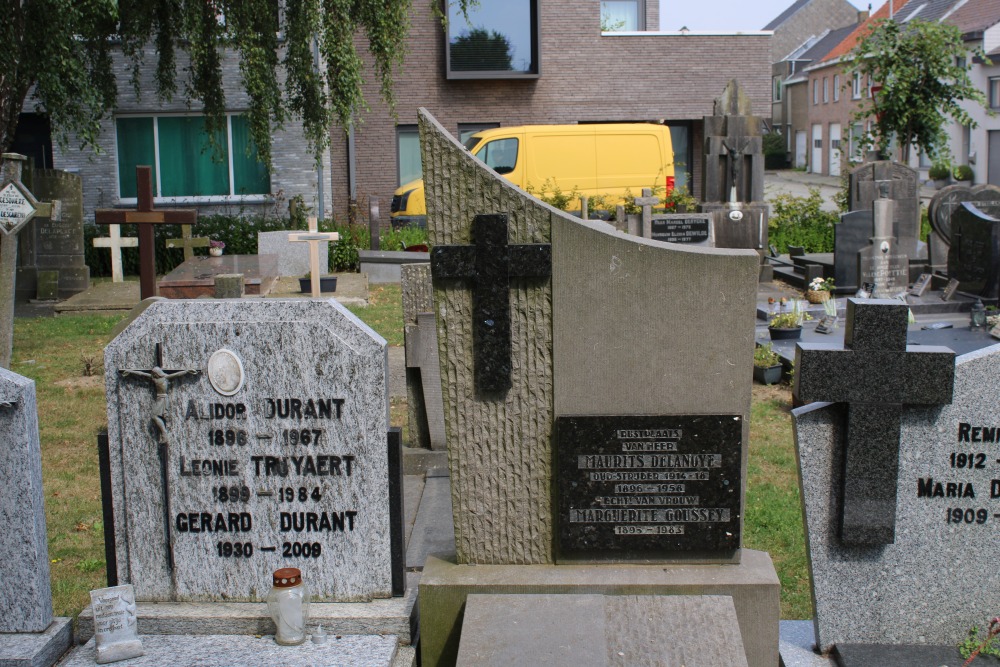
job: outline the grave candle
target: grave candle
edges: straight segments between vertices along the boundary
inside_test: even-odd
[[[276,625],[275,642],[282,645],[297,645],[303,643],[306,638],[305,628],[308,619],[309,593],[303,582],[300,570],[296,568],[283,568],[275,571],[273,575],[273,585],[268,597],[268,606],[269,612]]]

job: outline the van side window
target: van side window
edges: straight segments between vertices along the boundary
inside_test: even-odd
[[[476,152],[475,156],[499,174],[505,174],[513,172],[517,162],[518,138],[506,138],[489,142]]]

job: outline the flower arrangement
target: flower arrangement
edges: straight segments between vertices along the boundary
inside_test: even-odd
[[[833,291],[834,283],[834,278],[829,278],[825,279],[820,277],[815,277],[810,283],[808,289],[811,291],[826,291],[828,292]]]
[[[223,249],[227,246],[224,241],[210,240],[210,247],[213,248]]]
[[[808,313],[802,311],[798,301],[793,301],[791,310],[785,312],[783,311],[772,317],[769,323],[769,327],[775,329],[785,329],[800,328],[804,322],[813,319]]]
[[[753,363],[755,367],[762,368],[769,368],[780,364],[780,356],[774,351],[770,342],[765,345],[755,346]]]
[[[674,188],[665,194],[662,199],[665,212],[670,213],[696,211],[698,204],[698,200],[693,197],[688,191],[685,186]]]

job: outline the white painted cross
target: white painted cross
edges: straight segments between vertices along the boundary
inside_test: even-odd
[[[111,253],[112,279],[114,283],[124,282],[122,262],[121,249],[127,247],[138,247],[138,238],[134,237],[121,237],[120,232],[120,225],[116,224],[109,225],[110,231],[110,237],[97,237],[93,239],[93,246],[96,248],[109,248]]]
[[[309,232],[303,233],[289,233],[289,242],[309,242],[310,248],[311,292],[313,297],[321,296],[320,285],[319,248],[318,243],[339,240],[339,234],[335,232],[318,232],[318,221],[316,217],[308,217]]]

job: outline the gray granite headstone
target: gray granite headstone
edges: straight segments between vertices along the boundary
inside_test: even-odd
[[[995,302],[1000,296],[1000,218],[992,216],[980,209],[971,202],[962,202],[951,217],[952,236],[948,259],[948,277],[960,281],[959,290]]]
[[[869,245],[874,232],[873,214],[871,210],[852,211],[842,215],[839,222],[834,227],[834,285],[839,290],[855,290],[859,287],[858,276],[858,252]]]
[[[851,211],[864,210],[872,210],[874,201],[880,197],[880,185],[888,184],[888,198],[895,202],[891,232],[891,236],[895,237],[902,250],[910,259],[926,258],[926,248],[918,242],[920,234],[920,207],[918,187],[918,175],[916,171],[904,164],[890,161],[879,161],[862,164],[850,171],[849,178],[848,204]]]
[[[0,633],[40,632],[46,630],[53,621],[40,449],[34,382],[0,367],[0,470],[6,471],[0,489],[0,563],[2,593],[0,597]]]
[[[953,402],[945,406],[905,406],[901,412],[896,500],[896,542],[875,548],[845,547],[838,538],[837,531],[843,461],[844,406],[817,402],[793,411],[813,588],[817,641],[822,651],[836,644],[958,644],[973,625],[981,626],[1000,609],[1000,571],[996,566],[1000,551],[996,530],[996,461],[1000,434],[995,387],[1000,368],[1000,345],[961,356],[956,359]]]
[[[279,276],[288,277],[298,277],[307,276],[310,272],[310,249],[309,244],[288,242],[290,231],[274,231],[272,232],[258,232],[258,255],[270,254],[277,255],[277,265]],[[329,244],[320,242],[317,246],[319,253],[319,262],[322,274],[325,274],[328,263]]]
[[[874,235],[871,239],[871,244],[857,252],[858,278],[861,284],[867,283],[874,286],[872,297],[879,299],[894,298],[905,293],[909,284],[909,257],[891,233],[891,221],[895,202],[888,199],[880,199],[873,202]]]
[[[267,595],[273,570],[288,566],[300,567],[315,599],[326,601],[363,601],[391,595],[390,523],[388,501],[386,342],[333,299],[318,300],[164,301],[153,303],[107,346],[104,356],[117,562],[120,582],[133,584],[139,601],[260,601]]]
[[[134,591],[132,585],[123,585],[90,591],[93,608],[95,629],[95,659],[98,664],[111,663],[143,655],[142,643],[138,635],[137,605]]]

